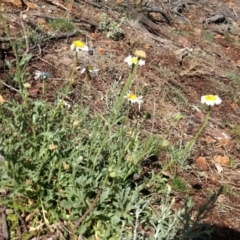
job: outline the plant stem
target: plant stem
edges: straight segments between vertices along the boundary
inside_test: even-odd
[[[114,106],[114,114],[113,123],[114,123],[117,117],[119,112],[120,112],[122,105],[124,101],[124,96],[126,95],[130,88],[132,84],[137,70],[137,66],[139,65],[135,64],[132,67],[131,73],[130,74],[123,88],[123,89]]]
[[[183,158],[184,158],[186,154],[190,151],[195,143],[206,126],[206,125],[208,122],[210,115],[211,111],[211,107],[209,106],[208,112],[202,125],[199,129],[195,136],[194,137],[194,138],[189,141],[186,146],[178,155],[178,159]],[[173,157],[171,160],[163,169],[164,170],[168,169],[174,162],[175,160]]]

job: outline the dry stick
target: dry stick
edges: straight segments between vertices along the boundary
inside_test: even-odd
[[[18,37],[0,37],[0,43],[4,43],[9,42],[13,40],[22,39]]]
[[[69,9],[65,7],[65,6],[54,0],[53,1],[51,0],[45,0],[46,2],[50,4],[55,5],[60,8],[64,9],[65,11],[69,11]]]
[[[98,200],[103,190],[101,189],[99,189],[95,198],[93,202],[89,208],[77,222],[75,225],[74,231],[76,231],[79,225],[83,222],[86,217],[93,209],[97,203]]]
[[[73,30],[73,31],[64,32],[56,34],[52,36],[50,36],[50,39],[53,40],[58,40],[60,39],[73,37],[75,34],[76,36],[77,30]]]
[[[220,14],[213,16],[205,19],[204,21],[203,19],[203,23],[207,24],[216,23],[221,23],[227,20],[226,19],[226,18],[224,14]]]
[[[14,212],[20,221],[21,222],[21,226],[20,225],[19,228],[20,235],[22,233],[24,233],[28,232],[28,228],[25,222],[21,216],[18,212],[14,210]],[[21,227],[22,227],[23,228],[23,232],[22,231]]]
[[[235,16],[236,19],[238,19],[238,15],[233,7],[229,7],[233,12]]]
[[[84,0],[85,2],[93,6],[101,9],[102,7],[103,6],[96,4],[98,3],[91,2],[93,1]],[[82,2],[79,0],[77,0],[77,2]]]
[[[46,35],[46,33],[34,23],[30,20],[28,20],[27,23],[30,27],[34,29],[38,34]]]
[[[7,222],[6,208],[5,204],[2,211],[2,231],[4,238],[4,239],[8,240],[10,236],[9,231],[8,225]]]
[[[169,25],[171,25],[172,22],[171,19],[165,11],[157,7],[154,7],[150,8],[143,8],[142,12],[149,12],[147,13],[152,12],[159,13],[165,18]]]
[[[0,81],[1,83],[8,88],[13,91],[20,92],[19,90],[7,84],[1,80]]]
[[[78,23],[85,23],[90,25],[96,28],[100,27],[99,26],[98,24],[85,19],[73,18],[74,19],[70,19],[70,21]],[[36,14],[33,14],[34,16],[43,18],[51,20],[57,20],[61,19],[65,20],[62,18],[56,17],[43,14],[39,14],[40,13]]]

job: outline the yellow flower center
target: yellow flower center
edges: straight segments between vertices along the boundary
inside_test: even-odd
[[[138,63],[138,58],[136,57],[132,57],[131,59],[131,63],[136,64]]]
[[[132,93],[128,94],[128,99],[133,100],[137,99],[137,96],[134,94],[130,94]]]
[[[82,48],[86,45],[82,42],[80,41],[73,41],[73,44],[75,47]]]
[[[206,101],[216,101],[217,100],[216,96],[212,95],[206,95],[205,98]]]

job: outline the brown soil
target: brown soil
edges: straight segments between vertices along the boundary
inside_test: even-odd
[[[35,99],[43,98],[49,101],[55,101],[54,95],[69,77],[72,68],[74,54],[68,49],[73,40],[81,39],[93,47],[93,55],[83,53],[79,56],[77,66],[81,66],[74,80],[72,92],[66,100],[73,104],[82,101],[96,111],[101,112],[106,106],[103,96],[111,91],[114,81],[122,84],[130,69],[122,60],[136,49],[143,49],[147,54],[146,65],[138,70],[138,77],[132,90],[144,95],[144,103],[141,111],[142,115],[150,114],[151,118],[144,120],[144,128],[147,132],[158,133],[164,136],[172,146],[178,146],[180,141],[184,144],[194,137],[200,126],[208,109],[200,103],[201,95],[216,94],[223,100],[221,105],[217,106],[212,109],[211,117],[206,129],[195,144],[193,156],[188,161],[188,168],[167,169],[169,176],[174,172],[187,183],[188,192],[198,207],[213,193],[217,191],[220,186],[224,186],[224,192],[220,196],[215,206],[209,213],[205,221],[207,224],[214,225],[216,230],[212,239],[240,239],[240,125],[240,0],[187,1],[182,5],[178,4],[181,9],[176,13],[177,1],[151,1],[171,17],[171,24],[159,13],[152,13],[146,16],[160,26],[159,31],[140,23],[133,13],[129,12],[129,20],[125,21],[122,27],[124,34],[119,36],[114,40],[109,38],[95,26],[99,24],[101,15],[105,13],[115,21],[124,13],[125,1],[85,1],[75,1],[71,4],[60,0],[54,1],[62,5],[57,5],[48,1],[23,1],[29,6],[28,11],[21,1],[12,1],[3,0],[0,4],[0,9],[10,31],[7,35],[3,27],[0,27],[0,80],[9,85],[8,78],[15,72],[14,68],[6,69],[5,60],[14,62],[13,50],[8,45],[7,36],[16,37],[16,41],[24,36],[23,28],[20,19],[20,12],[22,11],[25,27],[28,34],[40,26],[43,32],[58,33],[50,28],[49,17],[67,17],[85,20],[85,22],[74,22],[76,29],[80,31],[71,37],[65,37],[58,39],[53,39],[38,45],[31,39],[29,53],[35,54],[27,69],[28,74],[26,82],[30,82],[29,97]],[[84,83],[85,74],[80,73],[81,69],[88,64],[100,69],[98,76],[92,76],[86,89],[86,96],[81,96],[81,90]],[[51,78],[46,83],[44,96],[42,90],[42,83],[33,79],[35,69],[51,73]],[[7,100],[13,98],[18,99],[18,92],[2,85],[0,89],[0,94]],[[225,14],[225,22],[207,22],[206,19],[219,14]],[[176,189],[175,194],[181,204],[186,195]],[[169,160],[169,156],[159,156],[157,161],[161,163]],[[180,112],[183,116],[180,120],[174,121],[175,116]],[[216,160],[221,168],[221,172],[216,166]],[[202,112],[195,110],[200,108]]]

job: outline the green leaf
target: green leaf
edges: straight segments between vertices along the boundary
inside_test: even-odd
[[[21,59],[19,63],[19,66],[23,66],[28,63],[31,59],[33,55],[31,54],[28,54],[24,55]]]

